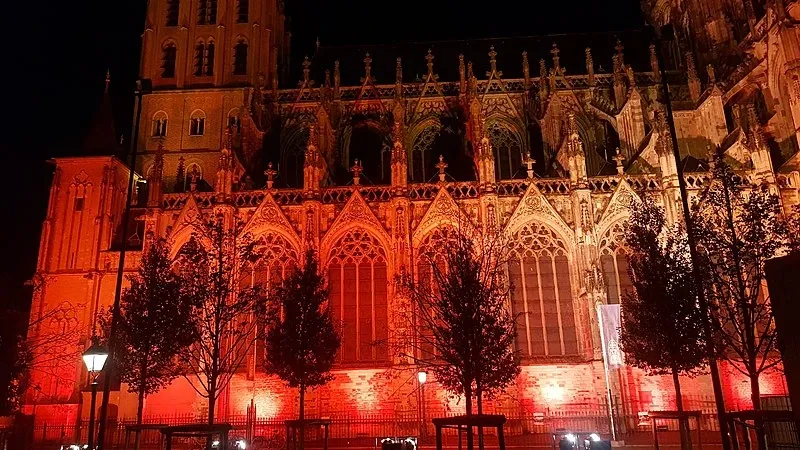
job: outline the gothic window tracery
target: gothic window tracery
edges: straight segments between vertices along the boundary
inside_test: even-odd
[[[569,260],[566,245],[549,227],[536,222],[531,222],[514,234],[512,248],[509,258],[508,268],[509,280],[512,286],[511,297],[512,314],[517,315],[517,348],[524,357],[546,357],[574,355],[578,353],[578,346]]]
[[[610,304],[620,304],[624,299],[625,295],[632,292],[633,288],[630,273],[627,251],[623,245],[624,241],[624,231],[622,223],[615,223],[600,242],[600,262],[606,288],[607,296],[607,302]]]
[[[488,135],[493,149],[495,160],[495,174],[497,179],[512,179],[521,165],[522,157],[522,143],[518,135],[507,127],[497,122],[488,125]]]
[[[446,261],[442,249],[454,247],[457,243],[457,232],[452,226],[442,226],[437,228],[426,237],[419,246],[417,262],[417,281],[420,285],[433,288],[435,266],[437,271],[444,271],[446,267]],[[432,334],[428,326],[417,318],[414,319],[418,322],[414,325],[418,333],[417,338],[421,341],[415,346],[417,353],[417,357],[423,360],[430,359],[436,356],[435,348],[431,342]]]
[[[338,358],[341,363],[351,363],[385,361],[389,358],[386,343],[388,336],[388,298],[387,255],[379,241],[363,228],[354,228],[345,234],[333,247],[328,264],[328,278],[330,290],[330,302],[334,318],[341,326],[341,348]]]
[[[234,48],[233,57],[233,75],[246,75],[247,73],[248,45],[247,41],[243,38],[239,38]]]
[[[437,156],[434,151],[434,145],[440,134],[440,127],[436,126],[429,126],[422,130],[416,137],[412,145],[410,158],[411,160],[411,169],[409,173],[411,181],[419,183],[426,182],[434,173]]]
[[[309,138],[309,128],[305,126],[299,126],[286,132],[288,137],[280,156],[279,167],[279,177],[290,187],[301,187],[303,184],[303,173],[305,156],[305,152]]]
[[[162,48],[162,69],[161,78],[175,78],[175,71],[177,52],[177,48],[174,42],[166,42]]]

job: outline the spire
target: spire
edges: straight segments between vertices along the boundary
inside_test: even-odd
[[[650,66],[656,81],[661,81],[661,73],[657,55],[656,50],[656,44],[651,44],[649,48],[650,54]]]
[[[556,43],[553,43],[551,51],[554,67],[557,72],[560,71],[560,51]]]
[[[463,95],[466,89],[466,71],[463,52],[462,54],[459,54],[459,69],[460,93]]]
[[[396,99],[401,99],[403,96],[403,78],[402,61],[401,57],[396,57],[396,65],[395,96]]]
[[[311,61],[310,61],[308,56],[305,56],[303,63],[303,81],[301,84],[305,86],[309,86],[310,84],[310,71]]]
[[[709,85],[710,89],[715,87],[717,82],[715,70],[713,66],[714,65],[708,64],[706,68],[709,81]]]
[[[701,92],[700,80],[697,72],[694,59],[692,54],[688,52],[687,57],[687,73],[690,96],[693,102],[697,102],[700,98]]]
[[[119,140],[116,134],[111,101],[109,92],[110,80],[110,72],[106,71],[104,93],[100,104],[96,111],[89,128],[89,132],[84,141],[83,149],[86,154],[94,154],[107,155],[116,154],[120,148]]]
[[[366,55],[364,59],[363,60],[365,67],[365,76],[361,81],[365,83],[370,83],[373,81],[371,75],[371,65],[373,60],[372,59],[369,54],[370,53],[366,53]]]
[[[624,48],[625,48],[620,39],[617,39],[616,46],[615,44],[616,56],[617,56],[619,60],[619,64],[623,67],[625,66],[624,57]]]
[[[528,56],[527,51],[522,51],[522,61],[524,81],[524,86],[526,90],[530,87],[530,70]]]
[[[340,96],[340,64],[338,60],[334,61],[334,98],[338,99]]]
[[[595,79],[594,64],[590,46],[585,49],[586,67],[588,78],[588,83],[590,87],[595,85]]]
[[[425,58],[426,60],[426,64],[428,72],[427,71],[428,77],[434,76],[433,75],[433,64],[434,56],[432,55],[432,51],[429,47],[427,54]]]
[[[491,76],[489,75],[494,74],[502,75],[502,73],[498,72],[497,69],[497,61],[496,59],[497,53],[495,50],[493,44],[491,47],[490,45],[490,50],[488,53],[490,64],[490,73],[487,74],[487,76]]]
[[[444,183],[446,175],[445,171],[448,167],[448,165],[444,160],[444,159],[443,155],[439,155],[438,163],[435,166],[438,170],[439,181]]]

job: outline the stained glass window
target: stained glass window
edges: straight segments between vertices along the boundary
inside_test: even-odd
[[[513,178],[518,169],[520,168],[522,159],[522,143],[517,135],[508,128],[496,122],[488,126],[488,134],[493,149],[495,160],[495,175],[498,180]]]

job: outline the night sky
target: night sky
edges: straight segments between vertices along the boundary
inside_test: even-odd
[[[45,162],[48,158],[79,154],[91,117],[102,97],[106,69],[111,69],[111,91],[118,134],[129,137],[133,103],[132,88],[138,70],[139,48],[146,5],[145,0],[28,0],[9,2],[11,10],[4,16],[4,52],[0,79],[3,83],[0,149],[0,210],[5,216],[0,225],[3,245],[0,260],[0,307],[25,308],[29,296],[17,288],[34,273],[40,234],[53,168]],[[286,0],[293,36],[293,54],[295,58],[309,52],[318,36],[323,45],[384,44],[399,42],[522,36],[598,31],[612,31],[639,28],[643,22],[638,0],[586,0],[554,1],[546,5],[543,0],[488,2],[445,0],[380,2],[376,1]]]

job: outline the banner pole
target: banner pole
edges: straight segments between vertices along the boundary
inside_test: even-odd
[[[611,386],[609,376],[608,357],[602,317],[602,309],[601,311],[602,304],[598,303],[597,308],[598,323],[600,332],[603,362],[606,388],[607,400],[611,429],[612,441],[617,441],[616,426],[614,416]]]

